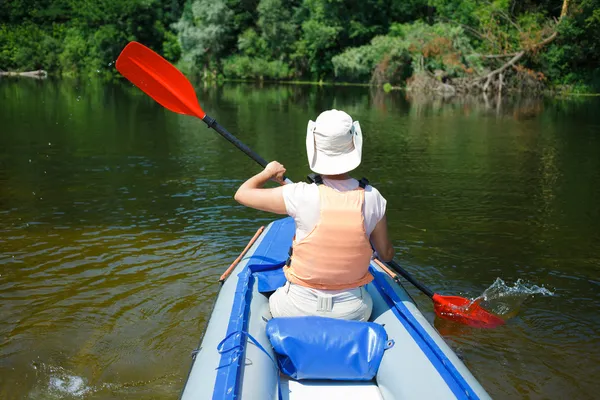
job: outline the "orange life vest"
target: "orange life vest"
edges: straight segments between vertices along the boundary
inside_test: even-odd
[[[341,290],[355,288],[369,283],[373,278],[368,271],[373,251],[364,226],[364,219],[363,210],[366,180],[362,179],[358,189],[341,192],[319,183],[320,203],[320,218],[314,229],[304,238],[298,242],[294,241],[290,253],[290,258],[284,270],[285,275],[288,281],[306,287],[325,290]]]

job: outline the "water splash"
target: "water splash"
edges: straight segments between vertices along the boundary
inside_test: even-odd
[[[61,367],[46,364],[42,362],[33,362],[32,367],[35,371],[39,382],[29,394],[28,398],[32,400],[45,399],[76,399],[81,398],[92,391],[92,389],[83,378],[72,373]]]
[[[478,297],[473,299],[472,303],[477,303],[483,308],[505,319],[509,319],[517,315],[522,305],[527,298],[537,295],[552,296],[555,294],[545,287],[526,283],[519,279],[511,286],[507,285],[502,279],[496,277],[496,281],[489,287]]]
[[[71,371],[59,366],[49,365],[42,362],[33,362],[32,367],[36,373],[38,380],[38,384],[29,394],[28,399],[33,400],[50,400],[59,399],[63,400],[70,399],[76,400],[88,397],[88,396],[104,389],[109,389],[115,386],[109,383],[104,383],[97,386],[90,385],[86,378],[77,375]]]
[[[49,388],[50,392],[55,392],[56,394],[69,395],[77,397],[80,397],[87,393],[91,389],[86,384],[82,378],[78,376],[65,374],[61,376],[51,376],[49,382]]]
[[[25,398],[29,400],[79,400],[91,398],[135,398],[140,388],[149,384],[155,392],[159,390],[165,393],[165,395],[157,394],[153,398],[168,398],[173,393],[173,385],[178,385],[179,375],[175,373],[171,373],[148,380],[122,382],[118,384],[105,382],[93,384],[85,377],[78,375],[74,372],[60,366],[51,365],[35,360],[31,365],[38,381]]]

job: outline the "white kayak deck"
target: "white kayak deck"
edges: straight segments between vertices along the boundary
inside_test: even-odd
[[[373,381],[365,382],[347,382],[299,381],[291,380],[282,377],[281,386],[283,400],[347,400],[384,400],[378,387]]]

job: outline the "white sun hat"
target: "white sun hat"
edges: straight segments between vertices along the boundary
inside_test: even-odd
[[[345,112],[333,109],[321,113],[315,121],[309,121],[307,129],[306,143],[309,166],[313,172],[323,175],[336,175],[351,171],[358,167],[361,161],[362,151],[362,134],[359,122],[354,120]]]

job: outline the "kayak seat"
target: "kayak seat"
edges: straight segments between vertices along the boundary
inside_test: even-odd
[[[273,318],[267,322],[266,332],[276,355],[279,369],[286,375],[294,379],[361,381],[372,380],[376,374],[382,359],[385,350],[393,346],[393,341],[387,339],[387,334],[383,326],[372,322],[364,322],[344,320],[316,316],[292,317]]]

